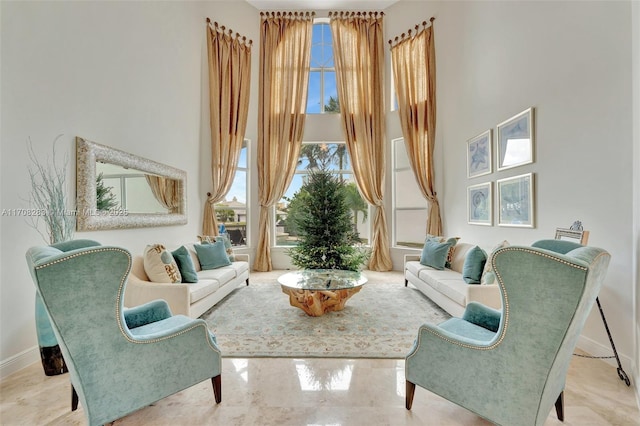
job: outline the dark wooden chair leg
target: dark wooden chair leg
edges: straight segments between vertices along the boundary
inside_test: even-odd
[[[406,383],[406,403],[405,405],[407,410],[411,410],[413,400],[415,392],[416,385],[413,383],[407,380]]]
[[[74,411],[77,409],[78,405],[78,396],[72,384],[71,389],[72,393],[71,398],[71,410]]]
[[[408,285],[408,280],[406,279],[404,280],[405,286],[406,288]]]
[[[221,375],[219,375],[211,378],[212,381],[215,400],[218,405],[221,401],[222,392],[221,389]]]
[[[563,397],[564,393],[563,391],[559,394],[558,398],[555,403],[555,407],[557,415],[557,417],[560,421],[564,421],[564,399]]]
[[[247,278],[246,281],[246,286],[249,286],[249,278]]]

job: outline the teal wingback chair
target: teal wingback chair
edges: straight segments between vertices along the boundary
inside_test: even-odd
[[[168,304],[162,299],[129,309],[123,309],[123,295],[131,265],[131,254],[123,248],[96,245],[90,240],[78,240],[54,246],[32,247],[26,255],[33,279],[44,303],[70,374],[72,389],[72,410],[77,409],[78,400],[82,405],[89,425],[99,425],[113,421],[165,397],[208,379],[212,380],[216,404],[221,401],[221,354],[214,337],[209,331],[204,321],[180,315],[172,316]]]
[[[565,241],[544,240],[536,243],[536,247],[505,247],[496,252],[492,262],[502,294],[503,310],[498,311],[475,302],[469,303],[462,318],[452,318],[438,325],[425,324],[420,327],[416,341],[405,362],[406,386],[406,409],[411,409],[416,384],[497,424],[506,425],[540,425],[544,423],[554,405],[559,419],[564,420],[563,393],[567,371],[575,345],[604,279],[610,258],[606,251]]]

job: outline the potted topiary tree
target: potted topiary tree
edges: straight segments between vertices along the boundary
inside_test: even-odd
[[[359,271],[368,258],[368,250],[361,246],[352,226],[353,221],[350,209],[346,200],[347,194],[344,181],[340,180],[326,169],[313,170],[308,176],[308,179],[295,196],[298,205],[294,221],[298,236],[298,245],[287,250],[293,264],[301,269],[335,269]]]

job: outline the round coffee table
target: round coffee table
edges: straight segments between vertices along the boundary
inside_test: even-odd
[[[367,281],[366,277],[359,272],[343,270],[321,269],[308,269],[290,272],[281,275],[278,279],[284,293],[289,295],[291,306],[298,307],[311,316],[321,316],[327,312],[343,310],[347,300],[353,295],[358,292]]]

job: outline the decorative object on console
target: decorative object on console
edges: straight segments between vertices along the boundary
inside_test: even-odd
[[[584,231],[581,221],[575,221],[569,229],[561,228],[556,228],[555,240],[578,240],[574,242],[582,245],[586,245],[589,237],[589,231]],[[601,304],[598,297],[596,297],[596,301],[601,317],[606,332],[614,355],[610,357],[594,357],[582,355],[579,356],[590,358],[615,358],[617,362],[617,372],[620,379],[628,386],[630,386],[630,380],[623,368],[616,348]],[[577,245],[569,241],[567,245],[563,243],[562,247],[553,246],[554,251],[568,251]]]
[[[70,240],[73,236],[76,224],[76,215],[69,209],[66,184],[68,156],[64,158],[62,166],[56,164],[56,144],[63,135],[58,135],[53,141],[51,162],[43,163],[38,160],[30,139],[27,145],[29,157],[32,163],[28,170],[30,178],[31,188],[29,203],[33,209],[47,214],[29,216],[27,223],[39,232],[43,239],[50,244],[62,243]],[[35,315],[37,336],[43,368],[47,376],[57,375],[67,372],[67,368],[52,327],[41,298],[40,294],[36,291],[35,300]],[[46,235],[40,230],[40,219],[43,219]]]
[[[523,227],[534,228],[534,216],[535,211],[534,204],[534,173],[530,173],[521,175],[497,180],[498,204],[498,226]]]
[[[492,130],[490,129],[467,141],[467,177],[470,178],[481,176],[492,173]]]
[[[534,161],[534,109],[530,108],[497,125],[497,170],[499,171],[531,163]]]
[[[490,226],[493,224],[492,217],[492,207],[493,203],[492,192],[492,182],[485,183],[469,186],[467,190],[468,223],[476,225],[486,225]]]
[[[556,228],[555,239],[560,240],[568,240],[580,243],[582,245],[587,245],[588,240],[589,236],[589,231],[583,230],[582,223],[579,221],[575,221],[570,228]]]

